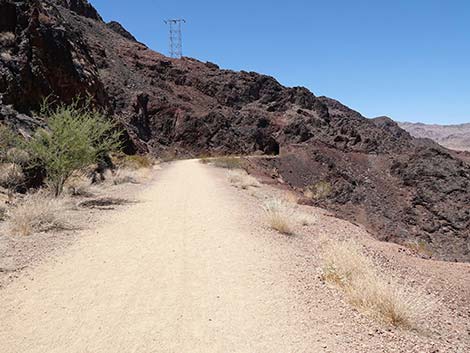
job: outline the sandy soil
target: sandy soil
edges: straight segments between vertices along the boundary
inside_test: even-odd
[[[20,276],[28,275],[30,268],[45,260],[49,260],[52,257],[61,256],[66,249],[84,235],[83,230],[95,229],[100,224],[107,221],[110,213],[118,211],[124,212],[129,206],[133,204],[135,195],[149,186],[153,179],[158,173],[160,166],[155,166],[155,173],[147,173],[143,169],[142,176],[137,184],[128,183],[116,185],[107,182],[90,188],[90,195],[67,197],[64,209],[69,229],[65,230],[52,230],[24,237],[16,236],[10,236],[8,229],[7,222],[0,222],[0,289],[6,286]],[[126,201],[122,204],[113,205],[102,207],[87,207],[80,205],[84,202],[98,201],[104,199],[115,200],[120,199]],[[3,202],[0,192],[0,206]]]
[[[261,202],[278,191],[267,187],[241,191],[230,186],[223,171],[192,161],[182,161],[170,165],[160,172],[154,183],[139,195],[138,203],[112,214],[98,228],[85,231],[63,254],[43,262],[0,291],[0,345],[2,352],[205,352],[465,352],[470,349],[469,338],[470,333],[468,300],[470,267],[463,264],[437,263],[416,258],[393,245],[377,243],[361,228],[333,218],[321,210],[297,207],[299,212],[310,212],[318,220],[310,227],[296,227],[295,236],[286,237],[269,230],[264,223]],[[402,331],[384,327],[356,311],[342,298],[341,293],[320,280],[318,247],[321,236],[340,237],[345,235],[359,238],[370,245],[371,254],[386,266],[390,273],[411,283],[421,283],[430,278],[429,290],[440,299],[452,297],[454,305],[444,301],[420,331]],[[411,279],[404,276],[415,266]]]

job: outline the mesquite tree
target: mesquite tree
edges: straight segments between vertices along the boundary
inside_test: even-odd
[[[114,123],[106,119],[102,113],[94,109],[80,107],[77,101],[69,105],[60,105],[52,109],[44,104],[41,114],[47,119],[47,128],[38,129],[28,143],[28,149],[34,161],[40,165],[46,172],[48,182],[51,186],[56,197],[62,193],[65,182],[74,172],[97,162],[100,157],[112,151],[119,149],[121,132],[116,127]]]

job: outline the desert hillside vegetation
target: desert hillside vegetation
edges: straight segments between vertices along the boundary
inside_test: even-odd
[[[149,171],[158,161],[146,155],[126,155],[120,152],[122,131],[100,111],[90,107],[90,102],[77,99],[70,105],[61,104],[53,106],[45,103],[39,114],[45,125],[37,128],[29,135],[22,134],[5,125],[0,125],[0,195],[2,195],[0,209],[0,222],[5,222],[5,229],[11,236],[25,236],[40,232],[74,229],[70,216],[82,200],[97,197],[108,187],[129,183],[137,184],[149,177]]]

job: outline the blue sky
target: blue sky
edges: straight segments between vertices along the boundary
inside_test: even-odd
[[[399,121],[420,121],[430,123],[470,123],[470,0],[284,0],[241,0],[229,1],[165,0],[90,0],[106,21],[117,20],[149,47],[163,53],[168,54],[166,18],[184,18],[188,21],[184,28],[184,55],[216,63],[225,68],[259,72],[273,76],[286,86],[305,86],[318,95],[325,95],[339,100],[368,117],[387,115]]]

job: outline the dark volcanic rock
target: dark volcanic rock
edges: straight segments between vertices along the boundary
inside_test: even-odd
[[[340,216],[366,226],[380,239],[388,241],[405,242],[421,240],[426,241],[433,249],[435,254],[450,260],[468,260],[468,232],[470,211],[467,206],[470,201],[470,170],[468,164],[459,159],[453,157],[444,149],[436,144],[432,146],[415,147],[408,153],[392,154],[352,152],[347,153],[327,145],[316,143],[310,143],[305,145],[289,146],[281,155],[279,159],[264,162],[263,170],[274,170],[290,185],[300,190],[313,189],[327,186],[328,192],[322,197],[309,199],[311,203],[333,210]]]
[[[65,7],[78,14],[85,17],[97,20],[102,21],[101,17],[93,6],[86,0],[57,0],[57,3],[62,6]]]
[[[0,60],[0,91],[3,97],[3,104],[12,104],[18,111],[26,113],[38,108],[44,97],[49,96],[53,99],[69,102],[78,95],[91,94],[99,106],[107,106],[107,96],[96,67],[92,54],[80,33],[71,30],[63,20],[58,10],[46,3],[36,2],[26,3],[20,2],[15,6],[15,11],[7,10],[15,16],[3,27],[2,38],[10,38],[8,45],[3,45]],[[2,17],[4,8],[11,9],[11,2],[2,2],[0,6]]]
[[[254,167],[269,175],[274,175],[298,190],[322,190],[317,197],[306,201],[332,209],[343,217],[364,224],[380,239],[399,241],[427,240],[436,255],[449,260],[470,260],[469,245],[470,215],[468,209],[470,190],[470,168],[461,155],[449,151],[428,140],[415,139],[387,118],[368,119],[331,98],[316,96],[303,87],[285,88],[271,77],[251,72],[223,70],[213,63],[203,63],[190,58],[170,59],[147,48],[116,23],[106,24],[87,1],[24,1],[0,0],[0,89],[3,99],[0,121],[24,130],[31,129],[42,121],[29,117],[44,97],[50,95],[57,100],[68,102],[78,95],[91,95],[96,103],[121,123],[126,129],[126,152],[149,151],[156,154],[170,150],[184,156],[231,153],[246,154],[259,152],[280,156],[269,160],[257,159]]]
[[[115,21],[110,21],[107,25],[108,27],[125,38],[135,42],[137,42],[136,38],[129,32],[119,23]]]

